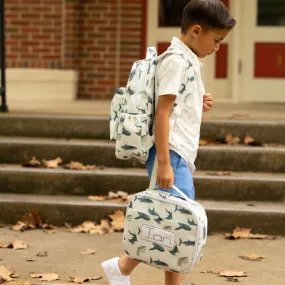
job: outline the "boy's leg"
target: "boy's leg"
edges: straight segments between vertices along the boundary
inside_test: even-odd
[[[119,268],[122,274],[126,276],[131,275],[132,272],[140,262],[136,261],[132,259],[127,255],[123,255],[119,260]]]
[[[183,275],[179,273],[171,272],[169,272],[165,271],[165,285],[181,285],[182,283]]]

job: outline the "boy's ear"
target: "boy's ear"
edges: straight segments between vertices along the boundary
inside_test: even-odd
[[[202,27],[199,25],[194,25],[191,29],[190,31],[192,36],[195,37],[197,37],[202,31]]]

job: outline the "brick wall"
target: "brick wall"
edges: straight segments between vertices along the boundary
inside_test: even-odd
[[[41,68],[64,69],[76,69],[79,73],[78,98],[84,99],[111,98],[117,86],[125,85],[132,63],[141,57],[141,53],[143,41],[142,37],[143,15],[143,0],[49,0],[5,0],[6,14],[6,35],[7,67]]]

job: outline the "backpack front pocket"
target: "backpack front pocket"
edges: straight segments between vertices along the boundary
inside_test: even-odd
[[[119,119],[118,132],[116,147],[116,154],[118,158],[124,159],[124,156],[128,156],[128,159],[131,156],[143,156],[143,154],[147,152],[146,136],[148,135],[149,119],[146,114],[139,114],[133,115],[125,113],[122,113]]]

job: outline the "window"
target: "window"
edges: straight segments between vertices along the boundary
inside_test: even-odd
[[[258,0],[258,26],[285,26],[285,0]]]

